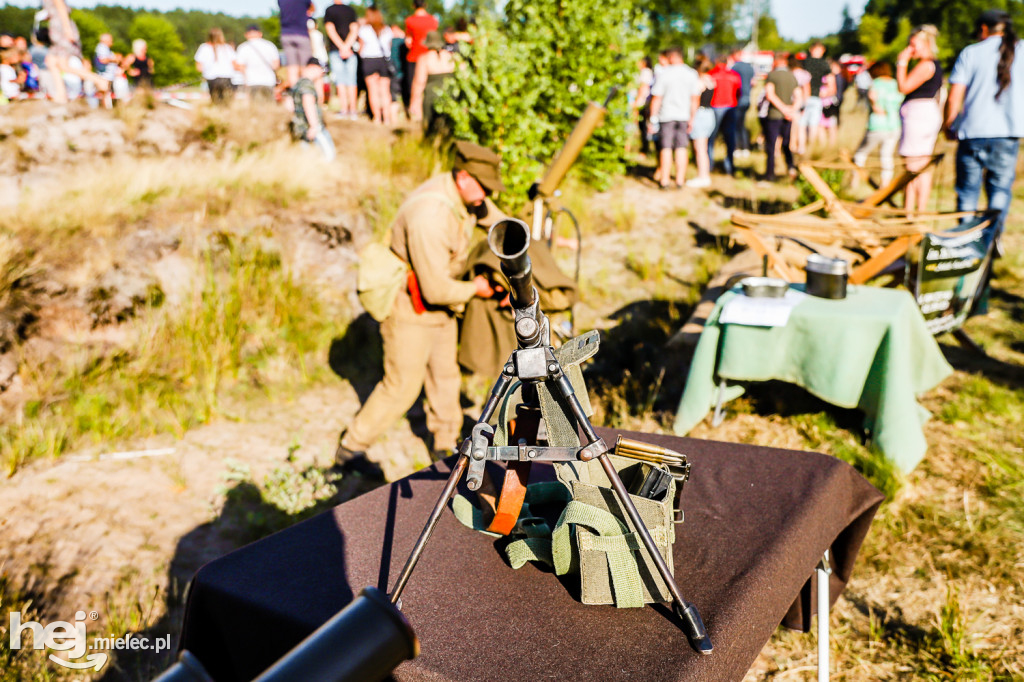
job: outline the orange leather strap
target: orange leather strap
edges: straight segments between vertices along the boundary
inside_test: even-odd
[[[517,522],[525,498],[531,466],[531,462],[510,462],[506,471],[494,518],[486,530],[506,536],[513,530]]]
[[[532,462],[517,462],[508,463],[500,495],[498,499],[494,518],[486,530],[506,536],[515,528],[524,501]],[[517,443],[521,441],[528,443],[536,443],[540,416],[538,408],[531,409],[521,405],[516,408],[516,418],[509,422],[509,443]]]

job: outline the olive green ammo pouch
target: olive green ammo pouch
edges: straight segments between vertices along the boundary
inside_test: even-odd
[[[586,604],[615,604],[620,607],[640,606],[645,603],[671,601],[671,596],[653,561],[617,499],[599,461],[555,464],[557,478],[571,490],[571,501],[553,533],[553,543],[565,542],[557,535],[568,532],[572,543],[572,556],[578,560],[581,583],[581,601]],[[672,552],[675,530],[671,516],[676,482],[669,477],[670,485],[658,501],[630,494],[632,500],[673,575],[674,567]],[[631,481],[652,467],[631,459],[611,456],[611,461],[628,487]]]
[[[512,567],[516,570],[531,560],[553,567],[557,575],[578,574],[580,578],[580,600],[585,604],[613,604],[621,608],[642,606],[646,603],[671,601],[671,597],[653,562],[617,500],[599,461],[554,464],[558,482],[531,483],[517,524],[504,551]],[[674,541],[672,506],[676,482],[672,480],[665,494],[657,500],[631,495],[632,499],[673,574],[672,545]],[[464,497],[456,496],[451,503],[456,516],[464,525],[497,538],[502,536],[486,532],[483,514]],[[626,483],[649,466],[630,459],[610,456],[613,463]],[[533,513],[531,506],[557,504],[565,505],[553,530],[545,519]]]

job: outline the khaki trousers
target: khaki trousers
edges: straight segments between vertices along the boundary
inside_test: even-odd
[[[454,448],[461,432],[463,416],[460,404],[461,375],[457,362],[457,322],[455,318],[428,313],[426,324],[410,319],[402,304],[405,297],[400,296],[396,306],[398,310],[381,324],[384,360],[384,378],[376,387],[349,427],[342,444],[353,451],[364,451],[409,410],[419,396],[421,389],[425,390],[427,425],[434,437],[434,449]]]

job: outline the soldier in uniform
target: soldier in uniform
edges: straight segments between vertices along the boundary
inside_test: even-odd
[[[474,226],[488,227],[506,216],[488,199],[492,193],[506,190],[500,176],[500,159],[494,152],[479,145],[456,141],[453,171],[435,176],[413,191],[400,208],[392,228],[390,249],[411,267],[407,287],[399,293],[391,315],[380,324],[384,355],[384,376],[346,430],[341,433],[335,459],[342,471],[355,471],[369,477],[383,478],[380,467],[366,458],[365,450],[413,405],[421,390],[425,390],[427,425],[433,436],[433,456],[442,456],[455,446],[464,421],[460,403],[461,374],[457,362],[458,325],[455,316],[472,297],[492,298],[499,293],[484,275],[467,282],[457,277],[464,271]]]

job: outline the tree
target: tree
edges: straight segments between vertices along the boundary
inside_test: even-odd
[[[1024,0],[962,0],[956,3],[946,2],[937,3],[932,0],[869,0],[865,8],[865,14],[861,21],[863,27],[864,18],[872,16],[884,22],[884,31],[879,42],[870,43],[864,42],[864,32],[859,31],[866,52],[877,51],[895,48],[897,52],[905,46],[905,39],[897,45],[902,36],[903,22],[909,27],[922,24],[934,24],[939,30],[940,58],[948,63],[967,45],[975,40],[975,23],[979,15],[986,9],[994,8],[1006,10],[1012,16],[1021,16],[1024,11]],[[877,26],[871,25],[870,31],[875,38]]]
[[[0,8],[0,27],[3,31],[11,34],[28,38],[32,30],[34,13],[38,10],[35,8],[24,8],[6,4]]]
[[[907,46],[912,28],[909,20],[905,17],[897,21],[895,34],[890,38],[885,38],[888,31],[887,22],[884,18],[869,14],[865,14],[862,18],[859,29],[859,39],[864,48],[864,56],[869,62],[880,61],[888,61],[894,63],[899,52]]]
[[[92,61],[100,36],[111,31],[105,22],[93,12],[86,10],[77,10],[72,10],[71,17],[77,26],[79,31],[83,57],[86,61]]]
[[[414,12],[413,0],[365,0],[357,5],[363,12],[370,4],[375,5],[382,13],[384,21],[389,24],[397,24],[404,28],[404,20]],[[428,0],[426,4],[426,11],[438,17],[442,17],[445,13],[445,3],[441,0]]]
[[[639,5],[647,15],[649,26],[648,46],[652,51],[673,44],[700,47],[708,44],[722,48],[732,47],[737,39],[735,28],[738,17],[738,0],[645,0]]]
[[[194,80],[197,76],[192,60],[185,56],[184,46],[173,24],[165,18],[156,14],[147,13],[136,16],[129,29],[129,33],[133,38],[143,38],[147,43],[149,56],[154,60],[154,85],[163,86]]]
[[[761,14],[758,23],[758,47],[763,50],[778,51],[790,49],[791,45],[779,35],[776,19],[770,14]]]
[[[852,16],[850,12],[850,7],[848,4],[843,6],[841,27],[837,35],[838,38],[836,48],[838,54],[858,54],[864,49],[859,39],[857,22]]]
[[[518,201],[525,200],[526,190],[562,145],[590,101],[603,101],[612,86],[623,88],[633,81],[641,40],[634,24],[637,17],[632,0],[607,0],[599,5],[571,0],[510,0],[506,6],[506,22],[482,17],[477,37],[461,69],[450,79],[439,107],[451,119],[454,137],[491,146],[504,156],[506,181]],[[623,150],[627,132],[622,95],[611,106],[608,118],[584,148],[576,166],[586,180],[600,184],[610,176],[624,171]]]

